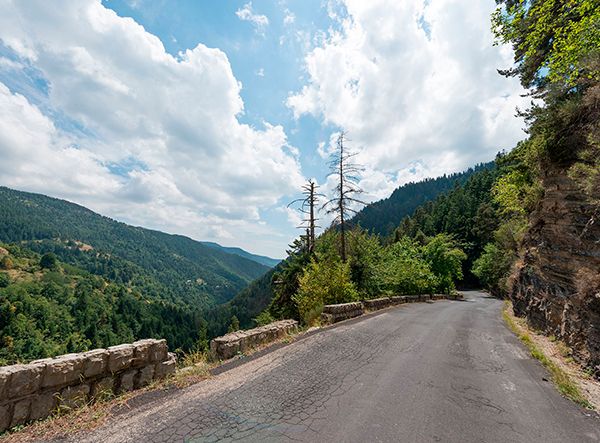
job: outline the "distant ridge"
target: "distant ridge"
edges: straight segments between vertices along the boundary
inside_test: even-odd
[[[213,242],[208,242],[204,241],[200,242],[207,246],[217,249],[222,250],[228,253],[240,256],[272,268],[281,262],[281,260],[275,259],[265,256],[250,253],[240,248],[236,247],[226,247],[222,246],[217,243]]]

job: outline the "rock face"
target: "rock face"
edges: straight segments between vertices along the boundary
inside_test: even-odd
[[[65,409],[75,408],[99,398],[108,398],[115,393],[132,390],[147,385],[153,380],[161,378],[174,372],[176,367],[176,356],[168,352],[167,341],[150,339],[104,349],[99,349],[79,354],[71,354],[35,361],[31,363],[0,367],[0,431],[34,420],[45,418],[58,408]]]
[[[510,294],[516,315],[525,317],[532,326],[564,340],[574,351],[574,357],[595,372],[596,377],[600,378],[600,223],[590,224],[594,209],[567,175],[565,166],[548,170],[542,181],[545,193],[538,208],[532,215],[530,228],[525,238],[523,259],[517,266],[511,284]]]

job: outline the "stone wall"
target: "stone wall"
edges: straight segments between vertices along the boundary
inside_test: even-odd
[[[349,303],[330,305],[324,305],[321,316],[322,323],[335,323],[344,320],[362,315],[364,312],[364,308],[362,302],[353,302]]]
[[[0,432],[26,422],[45,418],[55,411],[75,408],[94,400],[142,387],[175,371],[176,367],[176,356],[168,352],[166,340],[147,339],[127,344],[89,351],[84,353],[63,355],[58,357],[39,360],[30,363],[0,367]]]
[[[282,320],[270,324],[249,330],[233,332],[211,340],[210,345],[211,356],[215,359],[224,360],[234,357],[236,354],[245,352],[255,347],[269,343],[297,331],[298,326],[298,322],[294,320]]]
[[[364,311],[374,311],[405,303],[423,302],[431,300],[437,300],[453,298],[458,298],[455,296],[450,296],[443,294],[427,295],[411,295],[401,296],[383,297],[375,299],[364,300],[361,302],[357,302],[324,306],[321,318],[322,323],[327,324],[335,323],[341,321],[363,315]]]

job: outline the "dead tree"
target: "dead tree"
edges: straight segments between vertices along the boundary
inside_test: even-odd
[[[359,176],[364,169],[361,165],[353,162],[354,157],[359,153],[350,151],[344,144],[348,140],[345,132],[341,132],[336,143],[336,150],[332,153],[330,163],[330,172],[329,176],[335,176],[337,183],[335,190],[335,196],[326,202],[322,207],[327,210],[327,214],[336,214],[332,224],[339,226],[341,243],[340,254],[343,263],[347,261],[346,239],[347,223],[349,218],[349,214],[356,214],[358,211],[352,207],[354,206],[367,204],[355,197],[364,192],[358,185],[360,179]]]
[[[303,214],[302,224],[298,227],[306,230],[306,239],[307,249],[311,254],[314,250],[315,240],[315,228],[320,227],[315,224],[319,220],[316,216],[316,206],[320,197],[324,197],[323,194],[318,193],[317,191],[319,187],[313,180],[309,180],[306,184],[302,186],[303,193],[304,197],[295,200],[288,204],[288,207],[300,203],[298,210]]]

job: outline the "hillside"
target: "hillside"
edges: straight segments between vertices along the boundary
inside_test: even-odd
[[[188,349],[193,347],[201,329],[202,320],[190,310],[160,300],[148,300],[136,291],[57,260],[50,253],[42,256],[21,246],[0,244],[0,344],[0,365],[8,364],[129,342],[139,338],[166,338],[173,349],[179,348]]]
[[[479,171],[493,168],[494,161],[477,165],[462,172],[434,178],[430,178],[417,182],[412,182],[397,188],[389,197],[368,205],[352,218],[350,224],[358,225],[372,233],[387,236],[391,234],[403,218],[412,214],[418,207],[442,194],[451,190],[456,186],[466,182],[473,174]]]
[[[100,215],[79,205],[42,195],[18,191],[0,186],[0,242],[19,242],[38,253],[53,252],[64,262],[81,267],[91,273],[109,278],[113,281],[135,288],[149,298],[157,298],[186,306],[202,308],[226,302],[249,283],[266,272],[269,268],[253,260],[215,248],[181,235],[172,235],[139,227],[133,227]]]

